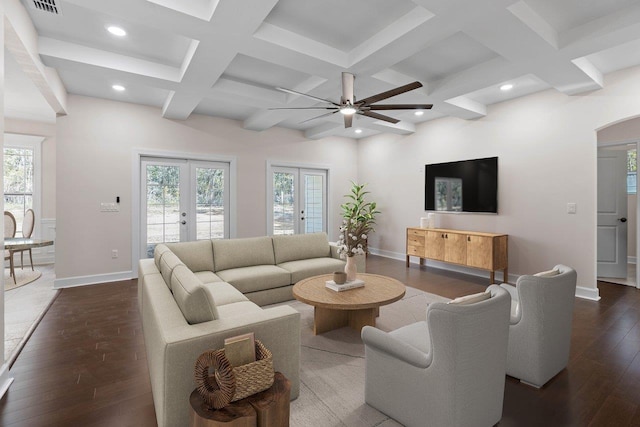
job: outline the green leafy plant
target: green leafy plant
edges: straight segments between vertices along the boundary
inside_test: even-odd
[[[344,195],[349,200],[341,205],[343,220],[340,230],[340,236],[338,242],[339,252],[341,256],[352,256],[367,253],[367,240],[370,233],[374,231],[375,219],[380,212],[376,209],[377,203],[366,201],[366,196],[370,193],[365,190],[366,184],[359,184],[352,182],[351,193]]]

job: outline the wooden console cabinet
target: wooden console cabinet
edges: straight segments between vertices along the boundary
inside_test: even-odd
[[[495,283],[495,270],[503,270],[503,281],[508,282],[508,235],[500,234],[444,229],[407,228],[406,241],[406,266],[409,268],[410,256],[420,257],[420,265],[424,265],[424,259],[432,259],[490,271],[490,282]]]

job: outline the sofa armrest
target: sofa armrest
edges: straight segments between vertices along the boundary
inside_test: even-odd
[[[406,343],[401,341],[385,332],[373,327],[367,326],[362,328],[361,336],[364,344],[388,355],[418,368],[428,368],[431,363],[431,355],[422,352],[416,348]]]

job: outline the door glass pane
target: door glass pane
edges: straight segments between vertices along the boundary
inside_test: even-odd
[[[294,207],[295,194],[294,181],[294,174],[285,172],[273,172],[273,235],[291,234],[295,234]]]
[[[324,187],[323,180],[323,176],[317,175],[305,175],[305,194],[304,221],[305,233],[309,233],[320,232],[324,230],[323,225],[323,193]]]
[[[196,239],[220,239],[224,238],[225,223],[224,225],[225,207],[224,205],[225,197],[224,191],[225,185],[224,169],[206,168],[196,167]]]
[[[147,165],[146,169],[147,189],[147,256],[153,256],[153,250],[158,243],[167,242],[176,242],[180,240],[179,220],[180,216],[180,207],[179,203],[180,191],[179,187],[180,171],[178,166],[152,165]]]
[[[435,198],[436,211],[454,211],[458,212],[462,211],[462,179],[458,178],[451,178],[435,177],[435,184],[436,191]]]

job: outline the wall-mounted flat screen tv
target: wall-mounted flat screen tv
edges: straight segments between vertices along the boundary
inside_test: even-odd
[[[497,195],[498,191],[498,157],[487,158],[432,164],[426,164],[425,169],[425,210],[430,211],[492,213],[498,213]]]

